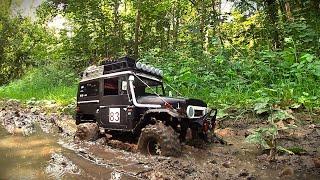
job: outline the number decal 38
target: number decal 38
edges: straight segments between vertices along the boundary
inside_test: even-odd
[[[120,108],[109,108],[109,122],[112,123],[120,123]]]

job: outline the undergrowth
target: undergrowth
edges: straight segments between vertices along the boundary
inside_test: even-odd
[[[222,108],[234,107],[244,109],[254,107],[255,104],[267,101],[272,104],[276,104],[282,107],[288,107],[296,104],[303,105],[308,108],[319,107],[320,103],[320,90],[318,86],[320,83],[320,60],[315,56],[308,53],[300,53],[299,57],[292,59],[290,52],[286,51],[279,52],[269,51],[263,51],[259,54],[251,55],[244,57],[230,58],[225,54],[214,56],[203,54],[194,55],[187,50],[171,51],[164,52],[159,49],[155,49],[144,54],[142,61],[164,69],[166,82],[172,86],[184,96],[194,98],[204,99],[211,106]],[[168,86],[166,90],[172,90]]]
[[[239,109],[243,109],[252,108],[259,103],[266,103],[276,105],[282,107],[301,105],[308,108],[319,107],[320,103],[320,89],[318,88],[320,75],[320,62],[315,55],[305,53],[301,53],[301,55],[293,60],[288,59],[289,56],[287,51],[280,52],[264,51],[258,55],[239,58],[227,58],[227,55],[210,56],[203,53],[195,55],[186,50],[182,50],[168,51],[164,52],[158,49],[154,49],[142,55],[141,61],[158,67],[164,70],[165,74],[165,87],[167,92],[172,91],[175,96],[181,96],[191,98],[197,98],[206,101],[210,107],[216,107],[220,109],[225,109],[231,107]],[[0,98],[11,98],[23,100],[27,100],[33,98],[41,100],[54,100],[60,103],[65,104],[70,103],[75,101],[76,91],[78,80],[73,69],[61,69],[52,66],[31,70],[22,78],[0,88]],[[180,93],[175,93],[169,85]]]
[[[20,79],[13,81],[7,85],[0,87],[0,98],[5,99],[16,99],[20,100],[25,101],[32,99],[39,100],[51,100],[55,101],[60,104],[66,105],[75,101],[77,83],[77,79],[73,71],[68,69],[60,70],[54,67],[42,67],[44,68],[32,69]]]

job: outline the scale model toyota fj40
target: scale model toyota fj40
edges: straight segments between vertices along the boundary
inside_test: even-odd
[[[193,138],[199,138],[206,140],[208,132],[214,130],[217,111],[216,109],[209,109],[203,101],[195,99],[176,98],[166,97],[163,81],[162,71],[152,66],[137,62],[133,58],[125,57],[114,61],[105,61],[99,66],[91,66],[84,71],[79,86],[77,98],[76,125],[94,124],[100,132],[111,134],[114,133],[126,133],[134,138],[138,139],[138,148],[142,153],[154,155],[166,155],[164,156],[177,155],[181,150],[181,142],[185,141],[187,132],[191,132]]]

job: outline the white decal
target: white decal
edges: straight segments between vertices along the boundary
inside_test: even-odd
[[[109,122],[112,123],[120,123],[120,108],[109,108]]]

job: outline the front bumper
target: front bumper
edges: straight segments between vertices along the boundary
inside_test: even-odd
[[[213,131],[215,127],[216,123],[217,109],[210,109],[206,114],[195,121],[197,123],[202,127],[203,131],[203,132],[207,133],[209,131]]]

